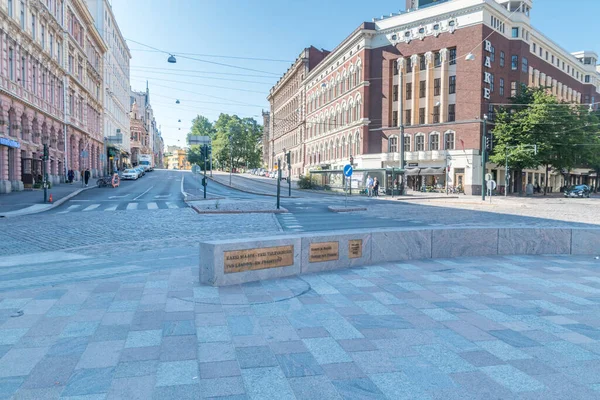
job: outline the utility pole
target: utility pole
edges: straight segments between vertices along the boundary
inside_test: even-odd
[[[230,131],[229,139],[230,145],[230,175],[229,184],[231,187],[232,183],[232,179],[233,161],[233,141],[232,143],[233,138]]]
[[[288,175],[287,179],[288,183],[288,196],[291,197],[291,151],[288,151],[286,154],[286,160],[288,167]]]
[[[206,173],[207,163],[208,149],[208,145],[204,143],[203,147],[204,163],[204,172],[203,185],[203,189],[204,199],[206,199],[207,195],[207,180]]]
[[[277,187],[277,209],[280,209],[280,201],[281,181],[281,161],[279,158],[277,161]]]
[[[482,159],[482,171],[481,178],[482,188],[481,186],[482,194],[482,201],[485,201],[485,197],[486,183],[485,179],[486,171],[486,162],[487,154],[486,150],[487,138],[487,114],[483,114],[483,121],[482,144],[482,149],[481,153]]]
[[[42,165],[43,169],[43,178],[44,198],[44,202],[45,204],[48,200],[48,195],[47,190],[48,186],[47,165],[47,161],[49,157],[49,149],[47,144],[44,144],[43,147]]]
[[[400,131],[400,141],[399,145],[400,155],[400,168],[403,172],[405,168],[405,152],[404,125],[403,118],[404,120],[403,109],[403,87],[404,85],[402,77],[403,72],[400,67],[401,67],[400,63],[397,63],[398,73],[398,119]],[[400,196],[404,195],[406,174],[404,172],[402,175],[402,183],[400,187]],[[394,189],[392,187],[392,195]]]

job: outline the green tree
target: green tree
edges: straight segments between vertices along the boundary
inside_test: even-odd
[[[207,136],[214,140],[215,132],[213,124],[206,117],[199,115],[192,120],[192,125],[187,135],[187,142],[190,143],[190,138],[193,136]],[[186,156],[190,164],[196,164],[203,168],[204,168],[204,154],[200,145],[189,145]],[[207,159],[207,166],[212,169],[212,166],[209,165],[210,159]]]
[[[241,118],[236,115],[221,114],[214,125],[216,133],[213,142],[213,156],[218,162],[220,166],[225,166],[230,167],[232,158],[234,168],[246,167],[253,168],[260,166],[261,156],[259,146],[262,135],[262,126],[258,125],[257,121],[252,118]]]

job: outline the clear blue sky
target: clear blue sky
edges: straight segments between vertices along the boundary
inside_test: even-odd
[[[151,100],[157,121],[161,125],[166,144],[183,144],[192,119],[199,113],[214,121],[221,112],[255,117],[262,124],[261,109],[268,109],[266,97],[270,88],[305,47],[311,45],[331,50],[363,21],[369,21],[374,17],[396,12],[405,5],[403,0],[363,1],[359,0],[112,0],[113,9],[120,28],[125,38],[180,55],[176,64],[167,64],[167,55],[153,51],[142,45],[128,41],[131,52],[131,87],[136,90],[145,89],[145,80],[149,81]],[[600,11],[600,0],[536,0],[532,12],[532,22],[534,26],[570,52],[585,50],[600,52],[600,47],[593,29]],[[184,52],[204,55],[188,55],[202,60],[233,65],[239,69],[182,58]],[[285,60],[285,62],[252,60],[217,57],[211,55]],[[175,104],[176,99],[180,99],[180,106]]]

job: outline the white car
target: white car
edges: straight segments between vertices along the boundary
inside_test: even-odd
[[[124,180],[129,180],[129,179],[133,180],[137,180],[139,177],[139,171],[135,169],[125,169],[127,170],[123,171],[121,178]]]

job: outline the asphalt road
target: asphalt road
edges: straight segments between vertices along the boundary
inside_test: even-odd
[[[48,212],[64,214],[76,212],[120,211],[124,210],[131,211],[138,210],[171,209],[187,207],[181,194],[181,187],[182,171],[155,170],[136,180],[122,180],[118,188],[95,188],[83,192],[79,195],[56,208]]]

